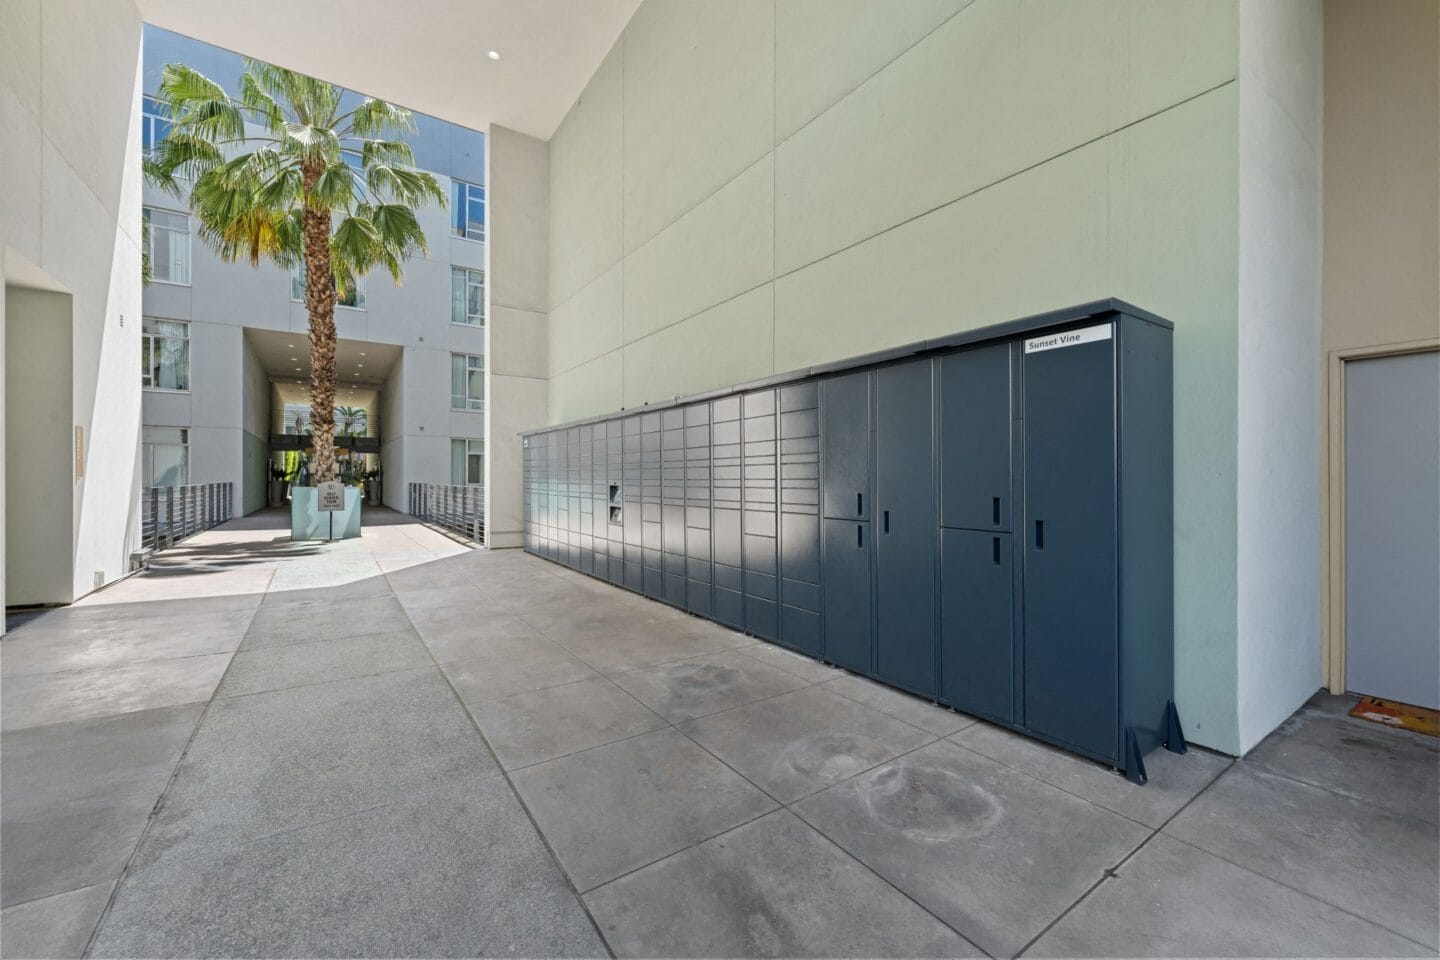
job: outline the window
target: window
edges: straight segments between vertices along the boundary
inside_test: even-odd
[[[144,211],[145,235],[144,239],[150,251],[153,281],[182,285],[190,285],[190,235],[188,214],[146,207]]]
[[[484,326],[484,271],[456,267],[452,267],[452,323],[479,326]]]
[[[484,356],[452,354],[452,394],[451,403],[452,409],[484,411]]]
[[[169,390],[189,390],[188,338],[189,324],[185,322],[148,317],[142,317],[142,387]]]
[[[342,295],[337,291],[337,306],[359,309],[365,309],[365,298],[361,280],[357,277],[348,292]],[[292,284],[291,300],[297,302],[304,302],[305,296],[305,277],[306,271],[304,263],[300,261],[292,270],[291,276]]]
[[[144,426],[142,430],[142,462],[143,486],[148,487],[182,486],[188,483],[188,429],[175,427]]]
[[[452,234],[466,239],[481,241],[485,240],[485,187],[453,179],[451,203]]]
[[[479,485],[484,483],[484,439],[451,439],[451,482],[458,485],[463,484]]]
[[[148,96],[143,99],[142,118],[142,147],[147,154],[153,153],[161,141],[167,137],[172,125],[169,116],[169,108],[154,98]]]

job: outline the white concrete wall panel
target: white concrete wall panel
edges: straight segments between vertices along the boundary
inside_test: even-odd
[[[622,258],[623,250],[623,124],[622,39],[608,55],[550,141],[550,233],[548,257],[549,302],[552,306],[567,299]]]
[[[702,0],[643,3],[623,34],[624,207],[624,250],[628,254],[771,150],[774,142],[774,0],[732,0],[723,4]]]
[[[1239,274],[1237,526],[1238,707],[1241,751],[1250,749],[1312,695],[1322,682],[1320,635],[1320,397],[1323,103],[1323,8],[1321,0],[1256,0],[1241,5],[1239,133]]]

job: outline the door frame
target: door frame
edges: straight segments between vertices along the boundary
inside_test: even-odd
[[[1322,461],[1325,476],[1322,485],[1322,554],[1323,582],[1321,649],[1324,687],[1331,693],[1343,695],[1346,691],[1346,401],[1346,365],[1349,361],[1415,354],[1440,350],[1440,337],[1420,340],[1332,350],[1325,355],[1326,398]]]

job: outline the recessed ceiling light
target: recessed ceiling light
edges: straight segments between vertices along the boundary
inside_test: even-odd
[[[301,368],[297,367],[295,368],[294,368],[296,372],[300,372],[301,370]]]
[[[492,61],[496,61],[500,60],[500,52],[493,50],[489,50],[487,55]]]

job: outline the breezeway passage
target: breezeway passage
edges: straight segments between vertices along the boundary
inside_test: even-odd
[[[1240,763],[1203,751],[1154,755],[1150,786],[1136,788],[1108,770],[514,551],[477,552],[395,514],[372,513],[358,541],[292,545],[282,515],[260,514],[192,538],[146,573],[23,626],[0,642],[3,683],[3,954],[16,956],[257,955],[793,955],[1434,954],[1439,859],[1436,742],[1345,718],[1340,697],[1316,700]]]

